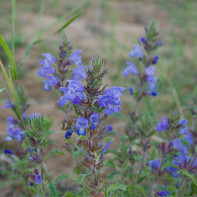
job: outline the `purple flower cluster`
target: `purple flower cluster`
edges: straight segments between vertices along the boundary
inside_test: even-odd
[[[75,132],[79,135],[86,135],[86,128],[87,130],[90,126],[90,130],[94,130],[94,129],[96,126],[99,120],[100,119],[98,119],[100,115],[96,112],[94,112],[94,114],[93,112],[89,118],[89,120],[84,117],[79,118],[78,117],[77,122],[74,128],[75,129],[68,130],[65,135],[66,140],[67,139],[71,136],[73,132]],[[89,123],[90,121],[90,125]]]
[[[7,124],[8,124],[6,137],[5,138],[4,140],[7,141],[15,140],[19,142],[23,142],[22,141],[24,137],[24,134],[23,134],[21,129],[17,126],[19,122],[17,122],[19,121],[13,118],[14,117],[9,116],[7,119]]]
[[[148,84],[148,88],[152,95],[153,96],[157,96],[157,91],[156,93],[157,85],[157,79],[154,75],[155,71],[155,67],[152,65],[148,67],[147,67],[145,71],[146,76],[146,80]]]
[[[34,173],[35,174],[31,175],[31,177],[37,184],[42,184],[43,182],[42,177],[39,173],[37,169],[34,169]]]
[[[104,113],[107,115],[109,115],[113,113],[118,113],[120,111],[121,107],[120,108],[121,102],[121,101],[120,97],[122,96],[121,92],[123,92],[125,88],[121,87],[114,86],[108,89],[103,91],[103,95],[99,95],[97,102],[99,106],[99,107],[103,107],[105,108]]]
[[[56,87],[59,81],[58,77],[55,74],[56,71],[55,70],[52,65],[52,64],[56,62],[56,61],[55,57],[48,53],[43,53],[45,54],[41,54],[46,58],[44,60],[40,60],[39,62],[43,67],[38,70],[38,75],[41,77],[43,77],[47,79],[42,83],[44,83],[43,88],[48,91],[49,89],[50,91],[51,87]]]
[[[58,103],[60,106],[64,106],[67,102],[68,101],[69,101],[74,104],[81,104],[82,100],[84,100],[84,92],[83,94],[84,89],[83,85],[80,81],[72,80],[68,80],[68,85],[67,89],[66,87],[60,87],[60,89],[63,93],[64,91],[64,95],[60,97],[59,101],[58,99]]]

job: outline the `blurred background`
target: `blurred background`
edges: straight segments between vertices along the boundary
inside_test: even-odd
[[[18,71],[20,76],[19,83],[25,85],[29,99],[30,107],[28,113],[38,112],[42,115],[46,115],[52,119],[56,119],[53,125],[53,129],[60,131],[59,135],[54,135],[55,147],[60,148],[63,143],[64,133],[61,129],[62,113],[54,108],[58,98],[52,91],[48,92],[42,89],[42,79],[37,75],[37,71],[40,67],[38,62],[42,53],[50,53],[57,57],[58,43],[62,35],[67,35],[71,42],[74,49],[82,49],[82,60],[85,65],[89,65],[93,55],[103,57],[106,68],[109,68],[109,75],[105,82],[111,85],[115,85],[129,87],[131,76],[125,79],[121,73],[126,66],[126,61],[133,61],[127,56],[132,48],[132,44],[137,42],[140,36],[144,35],[144,27],[149,21],[154,20],[159,23],[160,34],[159,37],[165,43],[163,47],[159,49],[160,60],[156,67],[156,75],[158,78],[158,96],[153,98],[147,98],[141,108],[146,111],[155,111],[158,115],[167,114],[173,109],[179,110],[184,118],[192,119],[188,108],[192,105],[192,95],[196,84],[197,86],[197,14],[197,0],[191,0],[98,0],[30,0],[16,0],[15,50],[15,59],[17,64],[21,63]],[[11,1],[4,0],[0,0],[0,32],[9,45],[11,45]],[[73,169],[72,157],[66,155],[65,157],[59,156],[55,163],[49,159],[47,166],[52,175],[60,175],[62,171],[67,172]],[[6,117],[12,114],[11,110],[2,110],[0,107],[0,141],[3,142],[3,137],[6,132]],[[121,113],[127,114],[128,106],[132,109],[133,106],[132,97],[125,94],[123,97],[124,101]],[[54,33],[80,10],[80,16],[73,21],[69,26],[59,33]],[[112,118],[108,121],[113,124],[118,131],[123,130],[124,122]],[[9,63],[6,55],[0,45],[0,57],[5,65]]]

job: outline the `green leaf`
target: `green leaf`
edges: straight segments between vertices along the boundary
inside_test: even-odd
[[[0,89],[0,95],[3,91],[4,93],[5,88],[1,88],[3,89]],[[7,103],[7,102],[6,101],[6,103]]]
[[[121,190],[126,191],[127,186],[122,184],[113,184],[109,186],[108,191],[109,189],[112,193],[113,192],[117,190]]]
[[[58,197],[58,194],[54,184],[50,183],[48,185],[51,195],[50,196],[54,197]]]
[[[70,178],[70,175],[68,174],[61,174],[61,175],[57,177],[54,181],[55,184],[58,183],[58,182],[63,180],[66,179]]]
[[[191,179],[193,183],[197,186],[196,178],[195,178],[193,174],[191,174],[186,170],[180,170],[179,172],[184,175]]]
[[[60,28],[54,33],[57,34],[61,32],[63,30],[69,25],[77,18],[81,15],[81,12],[77,12],[79,13],[75,14],[75,16],[73,17],[68,21]]]
[[[17,80],[17,71],[15,63],[14,58],[11,53],[8,46],[7,45],[3,38],[1,34],[0,35],[0,43],[4,49],[10,60],[12,67],[12,71],[14,79]]]
[[[56,131],[48,131],[44,133],[42,138],[45,139],[52,134],[57,133]]]
[[[17,167],[24,166],[22,165],[27,165],[28,163],[28,161],[24,160],[20,160],[18,161],[12,165],[12,170],[13,170]]]
[[[13,57],[14,57],[15,51],[15,25],[16,11],[16,0],[12,0],[12,36],[11,45],[11,49]]]

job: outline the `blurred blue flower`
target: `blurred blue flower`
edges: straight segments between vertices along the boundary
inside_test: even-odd
[[[159,122],[156,127],[156,130],[160,132],[164,130],[168,130],[169,126],[168,119],[164,116],[160,117],[162,118],[162,121]]]
[[[109,150],[111,143],[111,141],[110,141],[106,143],[103,148],[101,152],[100,153],[101,157],[103,157],[105,152],[108,150]]]
[[[42,184],[43,183],[42,178],[40,174],[36,175],[35,176],[35,180],[37,183],[38,184]]]
[[[178,172],[177,168],[173,167],[168,167],[167,169],[166,167],[166,172],[169,173],[173,174],[172,175],[172,177],[177,178],[179,177],[179,174],[176,172]]]
[[[122,72],[123,76],[126,77],[130,74],[137,75],[139,73],[135,65],[131,62],[128,61],[126,62],[127,66]]]
[[[157,196],[166,197],[169,195],[171,195],[171,193],[166,190],[160,192],[159,193],[158,191]]]
[[[8,154],[13,155],[14,153],[10,150],[6,149],[5,148],[3,152],[6,154]]]
[[[152,160],[145,164],[148,166],[151,166],[152,170],[153,171],[158,169],[160,165],[160,160],[157,159],[153,160]]]
[[[76,50],[70,55],[69,60],[70,61],[75,63],[75,65],[80,66],[78,65],[82,65],[81,55],[79,54],[83,51],[78,49]]]
[[[132,45],[136,48],[132,49],[132,50],[129,54],[130,57],[135,58],[133,57],[138,57],[138,58],[140,61],[143,56],[143,52],[140,46],[135,44]]]
[[[81,65],[79,66],[72,71],[72,75],[73,75],[71,79],[74,80],[79,80],[84,79],[88,76],[86,76],[85,68],[89,68],[87,66]]]
[[[156,56],[153,56],[152,64],[157,64],[158,60],[159,60],[159,56],[158,55],[154,55]]]
[[[12,106],[15,106],[13,102],[12,102],[8,99],[5,100],[7,103],[1,107],[3,108],[1,109],[12,108]]]

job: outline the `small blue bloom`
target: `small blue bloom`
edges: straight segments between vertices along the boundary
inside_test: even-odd
[[[50,91],[51,87],[56,87],[59,81],[59,80],[56,76],[52,75],[53,76],[48,76],[47,79],[42,83],[44,83],[43,88],[48,91],[49,89]]]
[[[87,66],[81,65],[79,66],[72,71],[72,76],[73,74],[72,79],[73,80],[77,80],[86,79],[87,76],[86,75],[85,68],[89,68]]]
[[[4,148],[4,153],[7,154],[13,155],[14,154],[11,150],[5,149]]]
[[[159,56],[158,55],[156,55],[154,56],[153,57],[152,63],[154,64],[158,64],[157,63],[159,59]]]
[[[55,63],[56,61],[55,57],[49,53],[43,53],[42,56],[44,56],[47,61],[51,63]]]
[[[22,141],[24,137],[24,134],[22,132],[20,128],[13,128],[13,126],[8,126],[7,128],[7,132],[8,131],[4,140],[6,141],[10,141],[14,139],[15,140],[19,142],[23,142]]]
[[[96,125],[98,123],[99,119],[98,119],[100,115],[96,112],[95,112],[90,116],[89,120],[92,124]]]
[[[163,46],[164,44],[164,42],[162,41],[157,41],[156,46]]]
[[[35,180],[37,183],[38,184],[42,184],[43,183],[42,178],[40,174],[36,175],[35,176]]]
[[[179,125],[184,125],[188,124],[188,120],[184,119],[183,119],[179,121]]]
[[[165,190],[160,192],[159,193],[158,191],[157,196],[166,197],[169,195],[171,195],[171,193]]]
[[[156,129],[156,130],[160,132],[164,130],[168,130],[169,126],[168,119],[164,116],[160,117],[162,118],[162,121],[157,124]]]
[[[112,131],[113,130],[113,126],[109,125],[107,126],[106,127],[107,131]]]
[[[129,54],[130,57],[134,58],[135,56],[138,57],[138,58],[140,61],[143,56],[143,52],[140,46],[135,44],[132,45],[136,48],[134,49],[132,49],[132,50]]]
[[[167,173],[172,173],[172,177],[177,178],[179,177],[179,174],[176,172],[178,172],[177,168],[173,167],[168,167],[166,170]]]
[[[58,103],[60,106],[64,106],[67,102],[68,101],[69,101],[74,104],[81,104],[81,101],[84,100],[84,95],[83,91],[84,89],[83,85],[80,81],[72,80],[68,80],[68,88],[64,87],[60,87],[60,90],[64,92],[64,95],[60,97],[59,101],[58,99]]]
[[[101,107],[105,107],[104,113],[107,115],[109,115],[113,113],[118,113],[120,110],[120,106],[121,102],[120,97],[122,96],[121,92],[124,91],[125,88],[119,87],[113,86],[115,87],[112,87],[104,91],[103,90],[104,95],[99,95],[99,98],[97,102],[100,108]]]
[[[96,127],[97,126],[93,124],[90,126],[90,130],[93,131]]]
[[[157,159],[153,160],[152,160],[145,164],[148,166],[151,166],[152,170],[153,171],[158,169],[160,165],[160,160]]]
[[[124,77],[126,77],[130,74],[137,75],[139,73],[135,65],[131,62],[127,61],[126,63],[128,66],[124,69],[122,73]]]
[[[69,137],[72,136],[72,134],[74,130],[75,129],[72,129],[68,130],[65,134],[65,138],[67,139],[71,138]]]
[[[144,44],[147,42],[146,38],[144,37],[140,37],[140,42]]]
[[[154,76],[155,70],[155,66],[150,66],[146,68],[145,73],[147,76]]]
[[[134,94],[133,89],[134,88],[130,87],[129,88],[130,95],[133,95]]]
[[[100,151],[101,157],[103,157],[105,152],[108,150],[109,150],[111,143],[111,141],[110,141],[106,143],[103,148],[101,152]]]
[[[157,96],[159,94],[155,91],[152,91],[151,94],[153,96]]]
[[[82,65],[81,55],[79,54],[83,51],[82,50],[78,50],[80,49],[76,50],[70,55],[69,60],[69,61],[74,62],[77,66]]]
[[[78,128],[77,132],[79,136],[80,135],[85,135],[86,133],[85,129],[89,127],[88,124],[88,120],[86,118],[82,117],[83,118],[79,118],[77,119],[76,128]]]
[[[1,109],[12,108],[12,106],[15,106],[14,103],[13,103],[8,99],[6,99],[6,100],[7,103],[1,107],[3,108]]]

